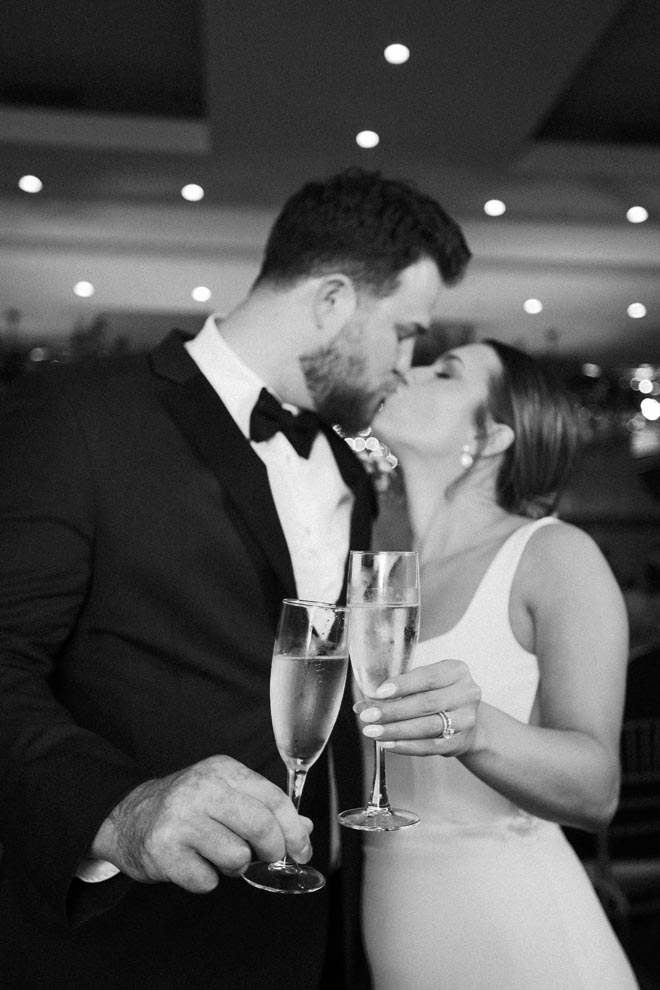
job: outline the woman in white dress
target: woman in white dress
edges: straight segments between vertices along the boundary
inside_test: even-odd
[[[574,450],[574,423],[568,399],[531,358],[497,342],[456,347],[429,366],[412,369],[408,384],[387,401],[374,423],[374,432],[394,449],[402,464],[411,523],[421,562],[421,636],[411,670],[380,687],[379,700],[356,704],[364,735],[381,740],[388,750],[388,790],[395,806],[415,810],[422,818],[417,827],[394,833],[367,833],[363,916],[366,944],[377,990],[632,990],[638,984],[561,824],[595,831],[614,815],[619,787],[618,753],[627,660],[627,620],[621,593],[599,549],[585,533],[551,516]]]

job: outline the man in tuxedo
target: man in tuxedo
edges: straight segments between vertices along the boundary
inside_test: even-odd
[[[405,379],[415,337],[430,323],[440,292],[461,278],[470,255],[459,228],[432,199],[402,182],[354,169],[322,182],[309,182],[285,204],[269,236],[260,273],[245,300],[222,320],[210,317],[195,339],[174,332],[151,354],[115,358],[29,374],[3,400],[0,418],[0,835],[5,848],[0,891],[0,984],[13,989],[216,990],[361,986],[357,907],[359,848],[354,832],[337,836],[333,810],[361,803],[359,749],[348,695],[328,748],[310,774],[299,817],[283,791],[285,772],[272,735],[269,708],[269,658],[282,597],[341,600],[348,547],[367,547],[375,504],[368,477],[332,425],[363,430],[382,401]],[[286,851],[303,862],[312,857],[311,826],[315,861],[331,880],[324,891],[305,897],[279,897],[256,890],[239,878],[252,858],[275,860]]]

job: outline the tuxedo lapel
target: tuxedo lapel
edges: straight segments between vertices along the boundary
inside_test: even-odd
[[[295,581],[289,552],[269,486],[265,465],[255,453],[212,387],[201,373],[182,345],[184,337],[176,333],[170,335],[151,356],[152,367],[157,377],[157,394],[167,412],[182,434],[218,479],[237,513],[274,571],[282,585],[280,597],[296,595]]]

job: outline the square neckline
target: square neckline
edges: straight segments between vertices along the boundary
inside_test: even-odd
[[[519,534],[524,533],[529,534],[522,547],[520,556],[516,565],[516,571],[528,541],[536,530],[546,524],[560,522],[556,516],[545,516],[538,519],[532,520],[521,525],[506,537],[482,575],[464,612],[454,624],[445,631],[418,642],[418,646],[452,634],[465,622],[482,591],[482,587],[486,582],[491,572],[496,566],[513,540],[519,538]]]

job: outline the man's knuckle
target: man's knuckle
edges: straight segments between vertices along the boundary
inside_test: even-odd
[[[290,800],[282,790],[273,785],[273,790],[272,794],[269,794],[269,802],[275,814],[287,813],[291,806]]]
[[[221,869],[224,874],[231,875],[236,875],[242,873],[247,867],[251,860],[251,851],[248,845],[240,846],[236,844],[224,851],[222,857]]]
[[[256,807],[250,823],[250,829],[251,835],[255,842],[261,843],[269,840],[273,833],[275,823],[272,814],[264,808]]]
[[[211,892],[218,885],[219,879],[216,871],[211,868],[203,870],[193,869],[185,872],[176,882],[182,887],[192,893],[197,893],[201,894]]]

